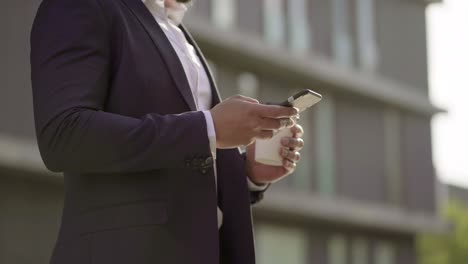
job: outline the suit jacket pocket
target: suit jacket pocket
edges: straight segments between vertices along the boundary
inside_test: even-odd
[[[91,209],[82,213],[78,218],[79,233],[82,235],[92,233],[109,230],[140,226],[153,225],[158,225],[166,223],[168,219],[166,204],[160,201],[142,201],[140,202],[136,202],[113,205]]]

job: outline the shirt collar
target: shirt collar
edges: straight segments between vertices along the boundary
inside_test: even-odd
[[[142,0],[142,1],[146,6],[152,10],[161,18],[166,19],[170,19],[173,23],[177,25],[181,24],[182,21],[185,14],[188,9],[187,5],[183,3],[176,3],[174,7],[166,8],[165,5],[164,0]]]

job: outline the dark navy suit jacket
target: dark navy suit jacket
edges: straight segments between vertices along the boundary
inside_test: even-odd
[[[159,26],[141,0],[44,0],[39,8],[31,34],[31,64],[35,125],[40,152],[45,164],[51,171],[64,173],[65,197],[61,228],[51,261],[55,264],[158,264],[250,264],[255,262],[250,205],[260,199],[262,193],[249,193],[246,181],[245,160],[237,149],[217,150],[218,200],[216,194],[213,166],[203,112],[196,111],[194,100],[182,66],[175,52]],[[225,215],[222,228],[218,232],[216,210],[217,202]],[[213,96],[213,106],[221,99],[209,73]],[[207,71],[206,62],[185,28],[181,26],[190,42],[196,47]]]

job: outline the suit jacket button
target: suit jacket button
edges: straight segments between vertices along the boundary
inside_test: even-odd
[[[202,169],[201,172],[202,174],[206,174],[207,172],[207,170],[206,169]]]
[[[206,158],[204,163],[208,166],[211,166],[213,163],[213,158],[211,157],[207,157],[209,158]]]

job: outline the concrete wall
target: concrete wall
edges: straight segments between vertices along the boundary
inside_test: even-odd
[[[27,0],[21,1],[9,0],[5,0],[0,3],[0,9],[3,14],[0,19],[2,29],[1,33],[0,50],[1,57],[0,68],[2,78],[0,81],[1,94],[0,99],[0,133],[6,133],[20,137],[26,137],[33,138],[35,135],[33,122],[32,99],[32,93],[30,84],[29,37],[33,19],[40,1],[36,0]]]
[[[45,180],[29,172],[9,170],[0,168],[0,263],[5,264],[19,264],[48,263],[58,230],[61,215],[63,194],[62,185],[61,181],[53,180]]]

